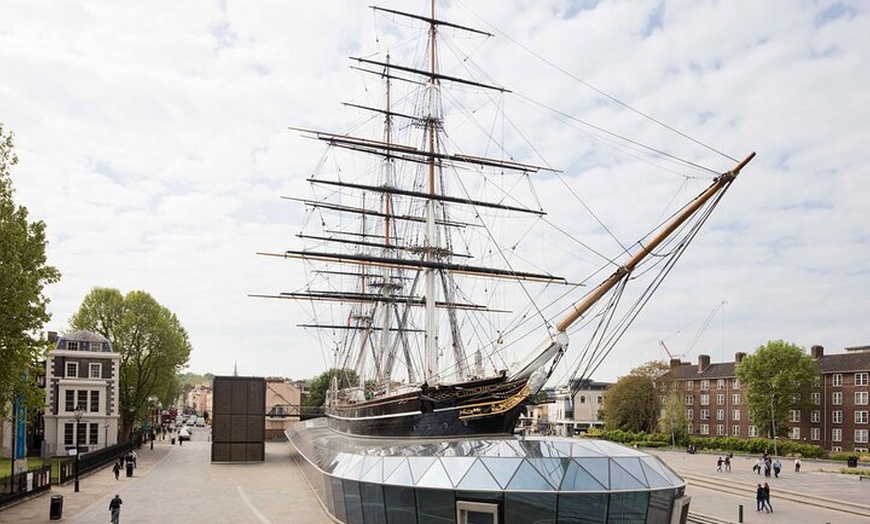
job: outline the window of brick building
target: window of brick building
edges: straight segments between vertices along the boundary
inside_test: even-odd
[[[854,414],[855,424],[868,424],[868,411],[855,411]]]
[[[832,411],[832,422],[837,424],[842,423],[842,410],[836,410]]]
[[[67,362],[65,368],[65,378],[78,378],[78,362]]]
[[[842,405],[842,392],[836,392],[832,393],[832,404],[835,405]]]
[[[870,373],[864,372],[859,373],[855,373],[855,386],[867,386],[869,382],[870,378]]]
[[[834,442],[841,442],[842,440],[842,429],[838,428],[833,428],[831,434],[831,440]]]
[[[854,443],[868,443],[868,432],[870,430],[864,429],[856,429],[854,432]]]
[[[732,411],[732,420],[735,421],[739,421],[741,417],[740,416],[740,411],[739,409],[735,409],[733,410]]]
[[[811,428],[810,431],[810,440],[815,441],[819,441],[820,439],[820,428]]]
[[[861,392],[855,392],[855,405],[868,405],[868,398],[870,398],[870,392],[865,391]]]
[[[821,411],[819,410],[812,410],[811,413],[811,422],[815,423],[819,423],[821,420]]]
[[[832,378],[833,384],[833,386],[838,387],[842,386],[843,382],[843,379],[842,374],[837,373],[839,374],[834,374]]]

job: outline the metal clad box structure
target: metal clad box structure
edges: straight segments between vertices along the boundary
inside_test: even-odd
[[[211,462],[248,462],[263,461],[265,457],[265,417],[266,384],[264,377],[234,377],[215,377],[213,385],[214,404],[213,409],[212,442]]]

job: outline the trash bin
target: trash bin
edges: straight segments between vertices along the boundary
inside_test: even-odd
[[[174,447],[175,442],[175,438],[173,438],[175,437],[171,438],[171,445],[173,445]]]
[[[50,520],[59,520],[62,518],[63,506],[63,495],[52,495],[50,501]]]
[[[126,463],[126,475],[127,477],[131,477],[133,476],[133,472],[134,466],[132,461],[128,460]]]
[[[858,465],[858,461],[859,457],[857,456],[848,456],[847,459],[847,466],[851,468],[856,468]]]

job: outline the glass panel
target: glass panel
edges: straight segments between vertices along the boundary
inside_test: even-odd
[[[502,487],[506,487],[512,477],[521,463],[521,460],[513,458],[491,458],[487,457],[481,459],[485,466]]]
[[[452,457],[448,458],[442,458],[441,462],[445,469],[451,481],[454,486],[458,485],[464,476],[475,461],[475,457]]]
[[[382,459],[383,465],[383,478],[386,479],[390,477],[394,472],[398,466],[402,464],[407,462],[407,459],[403,457],[385,457]]]
[[[363,468],[363,473],[359,480],[381,483],[383,482],[383,460],[377,458],[377,462],[371,463],[365,462]]]
[[[632,475],[620,466],[615,461],[611,461],[610,466],[611,484],[610,489],[614,491],[619,490],[632,489],[630,490],[647,488],[643,484]]]
[[[360,487],[364,520],[365,524],[386,524],[386,519],[385,504],[382,486],[376,484],[362,483]]]
[[[655,457],[649,456],[641,459],[645,464],[660,473],[664,478],[669,480],[671,486],[682,486],[685,482],[667,466]]]
[[[591,474],[581,467],[576,461],[572,461],[569,465],[560,488],[563,491],[601,491],[605,489]]]
[[[673,490],[658,490],[650,493],[649,506],[647,515],[646,524],[670,524],[671,503],[673,498]]]
[[[542,493],[530,493],[506,492],[504,506],[505,524],[556,524],[556,494]]]
[[[596,494],[563,494],[559,494],[558,511],[558,524],[605,524],[607,512],[607,495],[602,493]]]
[[[646,487],[648,487],[648,483],[644,474],[639,460],[635,458],[614,458],[613,461],[615,462],[631,474],[642,484]]]
[[[343,488],[341,479],[334,477],[330,477],[334,501],[334,516],[343,522],[347,522]]]
[[[648,503],[648,492],[623,492],[621,493],[612,493],[610,497],[610,503],[608,523],[619,524],[644,524],[646,519],[646,514]]]
[[[453,490],[420,489],[416,489],[416,497],[418,512],[418,524],[455,524],[455,519],[456,513],[454,495]]]
[[[573,443],[571,455],[575,457],[600,457],[604,456],[601,450],[595,446],[591,441],[581,441]]]
[[[340,474],[336,474],[344,478],[358,480],[361,474],[362,464],[364,457],[360,456],[354,456],[350,463],[345,471]]]
[[[440,460],[436,460],[423,476],[417,483],[417,486],[433,488],[438,488],[453,489],[453,485],[445,470],[444,469]]]
[[[641,461],[641,464],[644,470],[649,487],[654,488],[661,488],[674,487],[667,479],[663,477],[654,469],[645,462]]]
[[[359,487],[359,483],[351,480],[343,480],[342,484],[344,492],[346,512],[346,517],[345,521],[349,524],[363,524],[362,506],[361,501]]]
[[[412,474],[414,484],[416,484],[419,480],[431,466],[435,462],[435,458],[431,457],[413,457],[409,458],[409,462]]]
[[[335,511],[334,496],[332,490],[331,477],[324,476],[323,481],[323,485],[325,497],[324,499],[327,507],[328,512],[332,515],[335,515]]]
[[[529,461],[553,486],[560,486],[566,471],[571,460],[560,458],[543,458],[539,459],[529,459]]]
[[[417,524],[416,513],[416,506],[414,493],[414,489],[409,487],[391,486],[384,486],[384,499],[386,508],[387,520],[389,524]]]
[[[509,483],[508,489],[513,490],[553,490],[554,486],[547,481],[529,462],[525,460]]]
[[[501,489],[505,485],[500,485],[487,468],[481,461],[477,461],[472,466],[457,486],[462,489],[474,490]]]
[[[606,458],[584,458],[576,461],[579,465],[593,476],[605,489],[609,489],[610,485],[610,477],[609,466],[610,460]]]
[[[407,459],[403,459],[401,462],[385,481],[386,483],[413,486],[413,482],[409,465]]]

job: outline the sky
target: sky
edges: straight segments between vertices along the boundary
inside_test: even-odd
[[[292,248],[302,219],[292,203],[280,197],[304,194],[306,178],[324,151],[288,126],[342,131],[349,116],[341,104],[359,92],[359,79],[347,59],[388,44],[391,34],[384,19],[373,15],[366,2],[348,0],[132,2],[13,0],[0,3],[0,121],[14,137],[19,163],[12,171],[16,202],[47,226],[49,263],[61,270],[63,280],[46,288],[52,318],[45,329],[63,332],[85,295],[94,287],[146,291],[180,318],[193,343],[189,372],[264,376],[313,377],[328,365],[315,339],[296,325],[309,320],[298,304],[249,296],[299,288],[288,262],[255,255]],[[721,362],[778,338],[806,348],[819,343],[830,353],[870,343],[870,215],[866,203],[870,181],[863,173],[870,161],[870,4],[860,1],[567,1],[475,0],[444,5],[442,17],[493,32],[485,57],[500,83],[562,111],[583,112],[583,119],[653,142],[652,133],[626,122],[589,85],[735,159],[757,152],[668,281],[593,378],[612,381],[646,361],[667,358],[661,342],[675,355],[694,362],[702,352]],[[583,170],[578,189],[608,224],[634,223],[659,191],[638,190],[640,176],[590,181],[596,170],[577,159],[584,134],[555,133],[542,121],[531,120],[525,135],[543,139],[540,154],[564,171]],[[385,7],[414,11],[424,1],[384,2]],[[734,164],[713,153],[710,165],[724,173]],[[617,201],[614,186],[632,186]],[[706,183],[693,180],[688,195]]]

